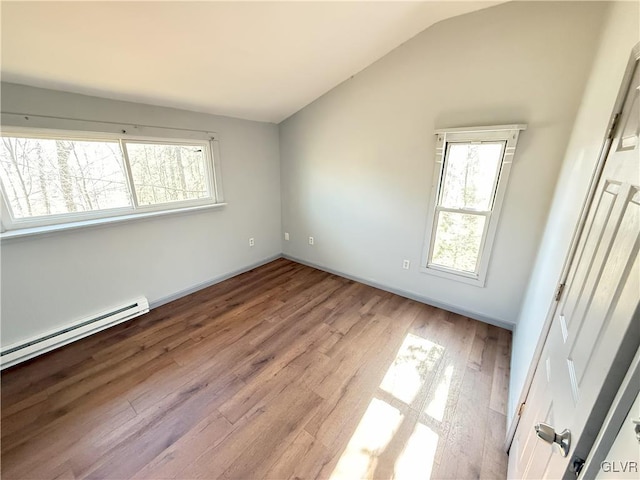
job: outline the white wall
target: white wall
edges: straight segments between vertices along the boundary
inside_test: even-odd
[[[556,179],[595,48],[604,6],[598,3],[513,2],[441,22],[417,36],[282,123],[280,133],[283,231],[291,233],[291,241],[283,243],[284,254],[408,294],[493,323],[512,325],[516,321],[545,222]],[[499,124],[528,122],[529,128],[521,136],[496,237],[485,289],[419,272],[425,230],[434,160],[434,128]],[[412,261],[409,272],[401,268],[403,258]],[[315,236],[315,246],[308,246],[307,236]]]
[[[612,2],[607,12],[601,38],[565,156],[549,216],[519,317],[513,340],[510,386],[509,419],[512,415],[523,387],[539,336],[559,282],[562,269],[605,135],[606,129],[632,48],[640,39],[640,12],[638,2]]]
[[[278,127],[273,124],[253,122],[152,106],[117,101],[2,83],[2,111],[171,127],[214,131],[218,133],[226,207],[216,210],[190,214],[178,214],[160,218],[67,232],[41,237],[30,237],[3,242],[1,264],[2,298],[1,315],[2,345],[7,345],[142,295],[154,302],[281,254],[280,225],[280,177]],[[255,236],[256,247],[248,248],[248,239]]]

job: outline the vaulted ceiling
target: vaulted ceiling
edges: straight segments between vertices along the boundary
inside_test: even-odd
[[[1,1],[1,79],[5,81],[123,100],[154,104],[261,121],[280,122],[426,28],[441,20],[500,3],[496,1],[383,2],[375,1],[351,2],[347,1],[321,2],[291,1],[267,2],[15,2]]]

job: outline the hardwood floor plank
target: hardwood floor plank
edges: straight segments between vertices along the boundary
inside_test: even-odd
[[[259,478],[259,476],[248,473],[253,469],[266,471],[280,456],[288,444],[298,433],[305,418],[311,414],[320,401],[319,397],[309,390],[294,383],[290,383],[271,401],[258,406],[238,422],[238,427],[219,445],[206,451],[201,455],[182,472],[183,478],[217,478],[224,474],[227,478]]]
[[[133,320],[1,372],[1,455],[3,479],[169,479],[176,478],[237,479],[321,479],[350,480],[354,478],[505,478],[507,458],[502,451],[511,343],[510,332],[281,258],[268,264],[165,305]],[[390,412],[388,420],[379,412]]]
[[[129,388],[147,378],[154,371],[173,363],[172,359],[158,351],[151,351],[132,358],[125,364],[120,364],[107,371],[102,371],[49,395],[43,402],[2,420],[2,450],[9,449],[37,435],[42,427],[54,426],[64,424],[70,415],[83,414],[87,411],[100,411],[104,404],[108,409],[114,397],[118,400],[125,400],[118,397]]]
[[[189,435],[185,435],[158,455],[135,474],[132,478],[137,480],[144,479],[164,479],[181,478],[185,469],[206,451],[219,445],[235,428],[218,411],[214,412],[197,424]]]
[[[307,457],[314,446],[316,442],[314,437],[309,434],[304,430],[301,430],[293,440],[287,447],[284,452],[269,469],[265,474],[263,478],[273,480],[288,479],[293,475],[299,465],[301,460]],[[304,479],[309,477],[300,477]]]
[[[508,389],[510,372],[511,344],[511,332],[501,329],[496,329],[498,337],[497,356],[495,367],[492,380],[492,388],[490,402],[490,408],[496,412],[506,416],[507,410]]]
[[[490,325],[482,324],[477,325],[474,339],[469,357],[468,367],[477,370],[481,370],[483,363],[482,364],[483,355],[487,346],[486,344]]]
[[[505,415],[497,412],[489,408],[487,415],[487,428],[485,433],[485,437],[480,474],[480,478],[485,479],[490,479],[501,478],[507,470],[508,457],[502,447],[505,437],[506,424],[507,420]]]
[[[130,422],[114,432],[98,446],[99,457],[88,470],[76,467],[81,477],[92,479],[130,478],[156,457],[193,429],[202,418],[214,413],[216,406],[243,384],[231,374],[222,382],[222,388],[217,384],[213,385],[203,381],[178,392],[172,397],[171,401],[157,407],[143,417],[139,415]]]
[[[244,447],[241,454],[225,471],[221,478],[243,480],[250,478],[263,478],[272,466],[286,449],[291,442],[301,431],[307,418],[312,415],[316,407],[321,403],[322,399],[310,390],[295,384],[290,384],[296,387],[283,390],[282,394],[263,408],[268,409],[266,414],[260,419],[265,421],[269,418],[269,423],[259,431],[254,440]],[[265,448],[268,444],[270,448]]]
[[[75,449],[88,455],[93,454],[92,443],[96,438],[101,438],[136,416],[129,403],[115,398],[110,404],[98,406],[92,404],[80,409],[56,422],[33,429],[35,433],[27,437],[21,442],[15,446],[6,445],[2,442],[2,478],[49,478],[50,472],[61,464],[66,464],[70,454]]]
[[[299,374],[299,372],[291,368],[267,370],[254,382],[248,384],[220,406],[219,411],[230,423],[234,424],[260,405],[269,402],[280,394],[289,385],[295,381]]]

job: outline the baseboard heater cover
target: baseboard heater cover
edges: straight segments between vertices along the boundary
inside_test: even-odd
[[[0,369],[4,369],[65,345],[141,315],[149,311],[149,302],[144,296],[123,305],[73,323],[61,329],[51,331],[33,338],[3,347],[0,352]]]

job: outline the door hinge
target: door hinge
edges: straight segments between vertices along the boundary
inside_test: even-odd
[[[620,115],[621,114],[617,113],[613,115],[613,116],[610,123],[609,128],[607,132],[607,139],[613,139],[614,137]]]
[[[556,302],[560,300],[561,298],[566,284],[564,283],[562,283],[558,286],[556,294],[555,299]]]
[[[525,402],[524,402],[519,405],[519,406],[517,414],[519,416],[521,416],[524,410],[525,404]]]

